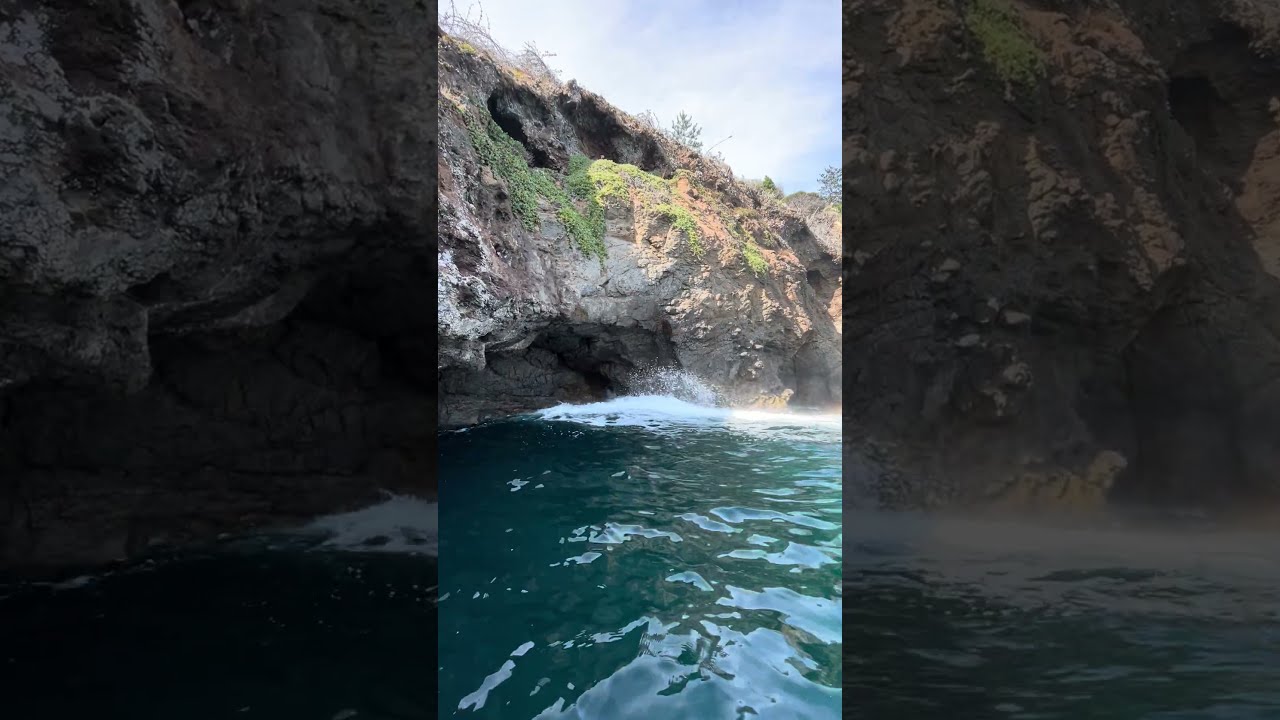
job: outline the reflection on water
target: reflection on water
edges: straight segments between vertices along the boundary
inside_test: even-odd
[[[441,534],[441,716],[486,718],[646,718],[839,718],[840,709],[840,614],[841,500],[838,417],[733,412],[696,406],[671,398],[625,398],[590,406],[554,408],[532,417],[482,426],[440,437],[442,502],[447,506]]]
[[[849,552],[844,557],[844,624],[849,643],[844,672],[851,718],[1007,718],[1151,720],[1227,718],[1242,720],[1280,718],[1280,535],[1185,528],[1174,530],[1133,529],[1110,522],[1065,527],[894,514],[850,513]]]

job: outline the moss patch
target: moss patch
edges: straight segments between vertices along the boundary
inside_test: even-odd
[[[1021,25],[1015,11],[1003,0],[973,0],[965,14],[965,24],[982,46],[984,56],[1003,80],[1027,85],[1033,85],[1044,73],[1044,63],[1040,52]]]
[[[742,244],[742,253],[747,264],[754,275],[759,276],[767,273],[770,268],[760,249],[753,241],[748,241]]]

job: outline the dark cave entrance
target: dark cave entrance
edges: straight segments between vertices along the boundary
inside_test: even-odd
[[[577,98],[561,98],[558,106],[571,123],[583,152],[592,160],[602,158],[625,164],[631,164],[647,172],[669,179],[674,175],[675,167],[670,163],[658,142],[648,135],[636,132],[621,123],[612,109],[605,107],[601,99],[588,95]]]
[[[668,337],[660,330],[656,332],[641,328],[621,328],[589,324],[556,326],[546,331],[531,347],[544,349],[554,354],[565,367],[579,375],[594,397],[602,398],[609,394],[621,394],[626,392],[635,372],[649,365],[676,365],[678,362]]]
[[[438,420],[442,429],[552,406],[561,402],[593,402],[628,393],[639,372],[652,367],[678,367],[680,363],[661,323],[656,327],[645,325],[618,326],[613,324],[559,322],[542,329],[533,337],[491,344],[486,351],[484,368],[479,370],[461,367],[450,367],[438,373],[439,400]]]
[[[1168,85],[1168,96],[1170,108],[1174,118],[1195,141],[1198,148],[1208,148],[1219,136],[1218,117],[1226,108],[1225,104],[1210,80],[1204,76],[1174,77]]]
[[[524,109],[526,113],[531,112],[538,101],[522,97],[520,93],[502,89],[498,89],[491,93],[487,101],[487,109],[497,125],[507,134],[518,142],[530,153],[532,166],[542,168],[554,168],[556,164],[550,154],[531,140],[524,126],[525,120],[518,108]]]
[[[1240,192],[1246,176],[1254,166],[1254,156],[1260,139],[1272,131],[1275,125],[1272,101],[1275,96],[1275,78],[1280,69],[1280,60],[1259,55],[1251,47],[1249,33],[1236,25],[1222,24],[1210,29],[1209,40],[1187,47],[1168,69],[1167,100],[1171,116],[1195,143],[1195,163],[1206,168],[1235,192]]]

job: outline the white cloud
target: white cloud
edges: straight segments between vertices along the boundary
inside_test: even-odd
[[[547,63],[627,112],[654,111],[666,125],[683,109],[702,127],[704,147],[733,136],[718,147],[738,175],[757,178],[769,175],[789,191],[816,188],[816,178],[824,166],[840,164],[841,21],[839,0],[493,0],[481,0],[494,40],[515,51],[530,41],[554,55]],[[455,0],[457,10],[465,15],[474,0]]]

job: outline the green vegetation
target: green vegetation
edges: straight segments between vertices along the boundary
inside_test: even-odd
[[[471,44],[458,39],[457,44],[458,48],[465,54],[472,55],[477,55],[478,53],[477,49]]]
[[[585,216],[573,207],[572,203],[567,202],[559,207],[557,216],[573,242],[584,254],[598,257],[602,266],[607,253],[603,240],[605,228],[603,210],[598,204],[593,204]]]
[[[643,209],[648,209],[673,221],[673,226],[684,233],[695,256],[702,257],[703,250],[695,219],[688,209],[668,201],[671,190],[680,177],[679,172],[670,182],[630,164],[621,164],[605,159],[590,161],[582,156],[576,156],[570,160],[570,174],[565,183],[577,197],[586,199],[591,205],[593,213],[597,206],[603,218],[603,208],[611,204],[634,202]]]
[[[670,127],[666,132],[667,136],[693,150],[698,152],[702,151],[701,129],[684,111],[680,111]]]
[[[581,154],[570,157],[569,172],[564,182],[569,194],[586,204],[586,213],[579,212],[567,195],[563,200],[558,211],[558,218],[564,225],[571,238],[584,253],[597,255],[603,263],[606,251],[603,241],[605,229],[604,207],[593,193],[594,188],[589,176],[590,160]]]
[[[668,182],[671,188],[674,189],[678,186],[678,183],[682,178],[692,185],[694,184],[694,178],[692,173],[686,168],[678,168]]]
[[[539,227],[539,198],[545,199],[558,207],[557,218],[563,223],[570,238],[585,255],[598,257],[603,265],[606,251],[603,241],[604,229],[603,209],[589,202],[586,217],[575,207],[570,195],[558,186],[552,176],[544,169],[529,169],[521,144],[509,136],[489,117],[482,121],[472,112],[461,108],[473,146],[481,161],[506,181],[513,210],[526,230],[534,231]],[[570,178],[565,183],[574,187]]]
[[[965,14],[965,24],[982,45],[984,56],[1003,80],[1028,85],[1034,84],[1044,72],[1044,64],[1040,52],[1020,24],[1016,12],[1003,0],[973,0]]]
[[[507,134],[486,113],[482,121],[480,111],[460,104],[456,105],[462,114],[473,146],[480,160],[506,182],[512,208],[523,227],[533,232],[540,226],[539,203],[544,199],[557,208],[556,215],[571,240],[585,255],[598,257],[603,265],[607,250],[603,241],[605,230],[605,207],[635,201],[642,207],[672,220],[673,226],[684,233],[695,256],[701,257],[704,253],[694,217],[686,208],[668,201],[679,174],[670,181],[646,172],[635,166],[602,159],[593,161],[582,155],[571,156],[562,188],[548,170],[529,167],[521,144]]]
[[[782,190],[770,177],[766,175],[761,183],[761,188],[766,191],[776,196],[780,197],[784,194]]]
[[[671,203],[663,203],[652,208],[655,212],[672,220],[673,226],[685,234],[690,248],[695,257],[702,257],[705,251],[702,246],[695,219],[688,209]]]
[[[642,204],[645,204],[645,196],[664,197],[670,192],[668,182],[659,177],[646,172],[633,165],[616,163],[609,160],[601,159],[590,163],[586,170],[586,176],[595,191],[595,197],[601,204],[606,205],[613,201],[626,202],[632,200],[630,189],[640,190]]]
[[[833,166],[827,166],[820,175],[818,196],[824,201],[830,203],[838,203],[842,196],[842,168]]]
[[[754,242],[748,240],[742,244],[742,252],[748,266],[755,276],[759,276],[767,273],[769,269],[768,264],[759,248]]]
[[[593,188],[587,173],[592,162],[585,155],[575,155],[570,158],[569,169],[565,184],[568,191],[575,197],[586,200],[591,196]]]
[[[556,186],[545,171],[536,171],[529,168],[521,144],[506,134],[489,116],[483,122],[472,112],[463,110],[463,114],[473,146],[482,163],[488,166],[507,183],[513,209],[525,228],[532,231],[538,228],[538,198]]]

